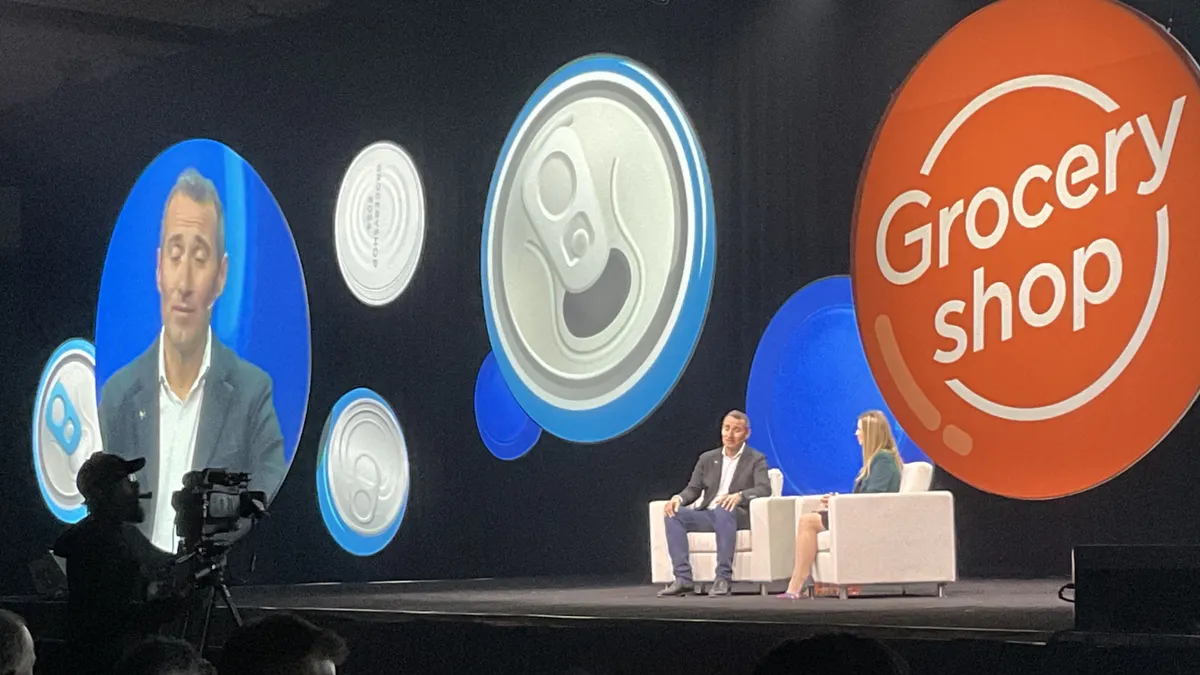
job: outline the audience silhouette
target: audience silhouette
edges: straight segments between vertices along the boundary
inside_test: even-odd
[[[909,667],[900,655],[878,640],[846,634],[826,634],[803,639],[788,640],[775,647],[757,665],[753,675],[909,675]]]
[[[277,613],[249,621],[233,633],[225,643],[219,669],[220,675],[334,675],[347,658],[348,650],[345,641],[334,632],[323,629],[300,617],[289,613]]]
[[[0,675],[32,675],[36,659],[35,648],[33,638],[23,618],[11,611],[0,609]]]
[[[216,668],[201,656],[191,644],[180,639],[158,636],[147,639],[131,648],[118,662],[114,670],[114,675],[216,675]]]

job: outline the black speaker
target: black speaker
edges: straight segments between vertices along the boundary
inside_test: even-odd
[[[1077,631],[1120,633],[1147,633],[1200,635],[1200,546],[1076,546],[1073,551],[1073,573],[1075,589],[1075,627]]]

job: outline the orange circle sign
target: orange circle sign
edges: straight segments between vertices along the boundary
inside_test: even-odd
[[[1200,387],[1200,353],[1193,347],[1200,334],[1200,266],[1189,259],[1200,246],[1200,70],[1179,44],[1154,21],[1113,0],[1002,0],[967,17],[940,40],[909,75],[880,124],[861,179],[852,236],[854,296],[866,352],[885,399],[905,430],[941,467],[977,488],[1010,497],[1041,500],[1080,492],[1109,480],[1139,460],[1167,434],[1192,404]]]

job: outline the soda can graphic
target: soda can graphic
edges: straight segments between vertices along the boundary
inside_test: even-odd
[[[33,412],[32,429],[32,451],[34,467],[40,492],[47,507],[58,520],[71,525],[86,517],[87,509],[75,483],[80,466],[93,454],[102,450],[95,386],[95,347],[87,340],[76,338],[65,342],[55,350],[46,365],[40,379]]]
[[[323,430],[316,474],[318,502],[323,521],[331,535],[342,549],[354,555],[365,556],[376,554],[388,545],[400,527],[406,510],[410,485],[410,475],[406,439],[393,409],[382,397],[370,389],[360,388],[346,393],[334,406]]]
[[[339,268],[347,287],[358,300],[368,306],[383,306],[395,300],[407,287],[415,272],[422,252],[425,235],[426,215],[424,191],[416,165],[406,150],[390,141],[380,141],[367,146],[354,159],[345,174],[339,190],[335,215],[335,247]]]
[[[481,273],[485,317],[497,365],[522,408],[543,429],[566,440],[588,443],[612,439],[634,428],[663,402],[685,369],[703,328],[711,294],[715,260],[715,229],[711,181],[701,146],[682,105],[667,85],[646,67],[622,56],[599,54],[575,60],[556,71],[537,89],[518,116],[500,153],[490,188],[481,243]]]

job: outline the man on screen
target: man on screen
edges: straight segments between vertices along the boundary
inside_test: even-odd
[[[273,403],[273,385],[269,376],[215,339],[210,325],[213,307],[224,289],[228,267],[222,204],[214,184],[193,169],[183,171],[167,198],[162,219],[156,273],[162,320],[160,335],[141,355],[115,373],[102,389],[99,407],[103,447],[128,458],[144,458],[147,462],[138,479],[153,492],[142,529],[158,549],[175,550],[174,516],[170,495],[182,487],[182,477],[190,471],[214,466],[251,474],[250,489],[264,491],[270,500],[286,474],[282,434]]]

